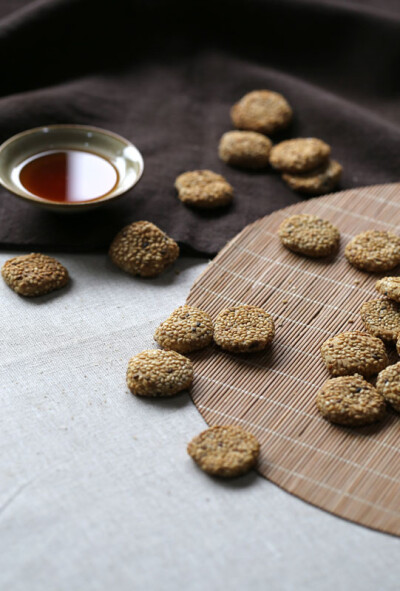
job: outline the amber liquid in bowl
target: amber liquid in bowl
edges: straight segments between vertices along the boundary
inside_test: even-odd
[[[92,201],[105,197],[118,185],[119,177],[117,170],[111,162],[95,153],[77,150],[64,150],[40,153],[26,160],[20,167],[19,180],[23,187],[33,195],[49,201],[61,203],[72,203]]]

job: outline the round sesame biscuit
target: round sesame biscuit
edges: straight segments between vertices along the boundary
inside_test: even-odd
[[[222,136],[219,145],[219,157],[229,165],[240,168],[255,169],[266,168],[269,164],[269,157],[272,145],[271,140],[264,135],[256,132],[248,131],[229,131]]]
[[[272,341],[275,334],[275,329],[274,322],[271,316],[262,309],[254,306],[243,305],[222,310],[218,315],[215,321],[214,328],[214,341],[223,349],[232,352],[254,352],[264,350]]]
[[[333,160],[329,160],[328,162],[315,169],[303,174],[296,174],[286,173],[282,174],[282,178],[291,189],[297,192],[310,195],[319,195],[329,193],[333,191],[339,183],[342,173],[342,166],[337,162]]]
[[[128,387],[132,393],[139,396],[156,397],[171,396],[189,388],[193,380],[194,375],[192,362],[185,357],[174,351],[157,350],[146,350],[133,357],[129,360],[126,378]]]
[[[249,471],[256,463],[259,453],[260,446],[255,436],[238,426],[214,426],[204,431],[194,438],[188,445],[187,449],[188,453],[202,470],[211,475],[222,477],[233,477],[241,475]]]
[[[234,125],[237,129],[259,132],[267,135],[278,131],[288,126],[292,119],[293,115],[293,111],[286,99],[279,93],[268,90],[255,90],[244,95],[231,109],[231,118]]]
[[[143,277],[153,277],[158,275],[177,259],[179,252],[179,247],[176,242],[154,224],[146,221],[139,221],[130,224],[122,229],[116,236],[112,242],[109,251],[109,255],[114,264],[126,272],[135,275],[139,275]]]
[[[388,341],[396,341],[400,332],[400,304],[388,299],[376,299],[364,303],[359,311],[364,325],[367,331],[374,336],[379,337]]]
[[[384,277],[376,282],[375,287],[382,295],[387,296],[391,300],[398,302],[400,302],[400,277]]]
[[[209,314],[200,309],[188,305],[184,305],[175,310],[157,329],[154,336],[155,341],[164,349],[176,351],[180,353],[186,353],[206,347],[212,342],[213,336],[213,323]]]
[[[391,406],[398,412],[400,412],[400,362],[389,366],[379,373],[376,384],[376,388],[378,391]]]
[[[347,245],[345,249],[345,255],[349,263],[358,269],[371,272],[384,272],[397,266],[400,262],[400,237],[391,232],[372,230],[368,230],[354,237]]]
[[[333,254],[338,251],[340,240],[340,234],[338,229],[328,221],[313,215],[305,214],[301,214],[291,216],[283,221],[279,227],[278,231],[278,235],[283,245],[287,248],[296,253],[314,257],[325,257]]]
[[[269,160],[272,167],[280,171],[297,174],[307,172],[316,168],[324,164],[329,158],[331,151],[330,146],[322,140],[315,138],[297,138],[284,141],[272,147]]]
[[[388,357],[383,342],[379,339],[367,333],[355,331],[338,334],[324,342],[320,349],[322,358],[329,372],[334,376],[352,375],[356,373],[367,377],[376,374],[387,366],[388,362]]]
[[[69,282],[69,275],[67,269],[58,261],[54,258],[40,253],[30,253],[32,254],[18,256],[6,261],[2,268],[2,275],[4,280],[10,288],[20,295],[28,297],[34,297],[43,295],[63,287]]]
[[[182,202],[191,206],[210,209],[224,206],[230,203],[233,198],[233,188],[226,180],[223,176],[208,170],[196,170],[186,172],[178,176],[175,182],[175,188],[177,189],[179,198]]]
[[[383,396],[370,384],[364,380],[362,376],[357,374],[350,376],[338,377],[327,380],[317,394],[316,400],[316,404],[322,416],[330,422],[346,426],[352,426],[356,427],[370,424],[380,420],[384,417],[386,406]]]

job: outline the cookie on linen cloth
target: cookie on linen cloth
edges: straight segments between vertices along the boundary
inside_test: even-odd
[[[329,145],[320,139],[314,138],[297,138],[284,141],[272,147],[269,160],[272,167],[280,171],[296,174],[304,173],[314,169],[326,163],[331,153],[331,149]]]
[[[190,360],[176,352],[156,349],[154,350],[146,350],[133,357],[129,360],[126,378],[128,387],[132,393],[139,396],[154,397],[160,397],[171,396],[188,388],[191,384],[193,380],[193,366]]]
[[[400,277],[393,276],[395,277],[385,277],[381,279],[376,282],[375,287],[382,295],[387,296],[391,300],[398,302],[400,302]]]
[[[176,178],[175,187],[177,189],[179,199],[184,203],[195,207],[209,209],[225,206],[232,201],[234,192],[232,187],[223,176],[208,170],[196,170],[183,173]]]
[[[208,346],[213,341],[213,323],[209,314],[198,308],[186,305],[184,305],[175,310],[157,329],[155,333],[154,338],[159,345],[164,349],[176,351],[180,353],[188,353]]]
[[[331,422],[346,426],[350,426],[357,427],[373,423],[380,420],[384,417],[386,408],[385,402],[383,397],[373,386],[363,379],[361,375],[348,376],[338,377],[327,380],[319,391],[316,398],[316,402],[318,409],[324,418]]]
[[[315,257],[325,257],[333,254],[339,249],[340,235],[339,230],[332,224],[328,221],[313,215],[305,214],[300,214],[291,216],[283,221],[278,230],[279,237],[283,245],[294,252],[308,256]]]
[[[237,129],[259,132],[267,135],[278,131],[287,127],[292,119],[293,113],[292,109],[286,99],[280,94],[276,92],[268,90],[255,90],[244,95],[231,109],[231,118],[234,125]]]
[[[387,366],[388,362],[387,354],[383,342],[379,339],[367,333],[356,331],[351,331],[338,334],[324,342],[320,349],[322,358],[329,372],[334,376],[352,375],[356,373],[368,377],[376,374]]]
[[[241,475],[249,471],[256,463],[259,453],[259,444],[255,436],[238,426],[214,426],[201,433],[192,440],[188,445],[187,449],[188,453],[203,471],[211,475],[222,477],[233,477]]]
[[[388,341],[396,341],[400,332],[400,304],[388,299],[376,299],[364,303],[359,311],[364,325],[367,331],[374,336],[381,338]]]
[[[373,230],[369,230],[355,236],[347,245],[345,249],[345,255],[350,264],[361,270],[372,272],[384,272],[395,268],[400,262],[400,237],[391,232]]]
[[[264,350],[272,341],[275,334],[275,329],[274,322],[271,316],[264,310],[255,306],[243,305],[222,310],[217,316],[214,326],[214,341],[223,349],[232,352],[254,352]]]
[[[311,195],[319,195],[332,192],[337,186],[340,180],[342,173],[342,167],[337,161],[329,160],[328,162],[306,173],[298,174],[286,173],[282,174],[282,178],[287,185],[293,190],[300,193]]]
[[[27,297],[32,297],[41,296],[63,287],[69,282],[69,275],[67,269],[58,261],[54,258],[40,253],[30,253],[32,254],[17,256],[6,261],[2,268],[2,275],[4,280],[10,288],[20,295]]]
[[[153,277],[158,275],[176,260],[179,254],[179,247],[175,241],[155,225],[147,221],[137,221],[123,228],[116,236],[111,244],[109,251],[109,255],[114,264],[126,272],[144,277]]]
[[[378,391],[393,408],[398,412],[400,412],[400,362],[389,366],[379,373],[376,384],[376,388]]]
[[[251,169],[261,169],[269,166],[269,157],[272,145],[271,140],[264,135],[256,132],[248,131],[229,131],[222,136],[219,145],[219,157],[227,164],[235,167]]]

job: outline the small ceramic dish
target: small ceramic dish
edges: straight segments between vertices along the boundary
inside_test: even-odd
[[[10,193],[32,204],[52,210],[63,212],[81,211],[98,207],[120,197],[133,187],[139,180],[143,173],[144,165],[142,156],[138,149],[130,142],[124,138],[112,132],[91,126],[68,124],[64,125],[51,125],[31,129],[18,134],[5,141],[0,147],[0,182]],[[55,201],[40,197],[28,190],[22,183],[20,179],[21,168],[29,160],[43,154],[66,152],[70,151],[85,152],[102,158],[112,165],[115,171],[115,183],[111,190],[100,197],[89,200],[71,201]]]

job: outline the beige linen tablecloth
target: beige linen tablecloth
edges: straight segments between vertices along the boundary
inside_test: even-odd
[[[1,366],[0,589],[6,591],[132,591],[206,590],[353,591],[398,591],[400,576],[400,540],[339,519],[300,501],[254,473],[233,482],[219,482],[200,472],[186,454],[186,443],[206,425],[186,393],[170,400],[141,400],[129,394],[124,381],[128,357],[153,345],[153,330],[174,308],[183,303],[193,281],[205,267],[204,260],[182,259],[172,271],[153,281],[130,278],[112,266],[104,255],[66,256],[57,257],[69,268],[72,279],[70,287],[53,295],[29,300],[17,296],[1,281]],[[1,264],[14,253],[1,254]]]

